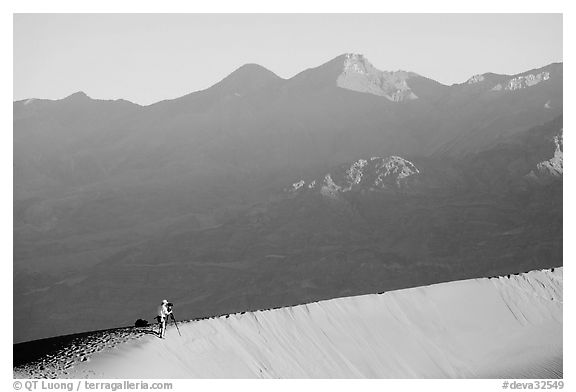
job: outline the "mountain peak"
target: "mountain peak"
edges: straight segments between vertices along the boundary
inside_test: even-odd
[[[221,81],[215,85],[222,89],[237,93],[245,93],[266,87],[284,80],[271,71],[260,65],[251,63],[249,63],[241,66]]]
[[[254,63],[246,63],[241,66],[235,71],[233,73],[239,72],[246,73],[251,73],[262,72],[270,74],[276,76],[273,72],[262,66],[258,64]]]
[[[343,68],[341,73],[337,79],[337,86],[349,90],[381,96],[395,102],[400,102],[408,100],[413,100],[418,98],[411,89],[406,80],[416,76],[415,74],[401,70],[395,71],[381,71],[374,67],[362,54],[349,53],[337,58],[343,58]]]
[[[64,98],[64,100],[72,101],[89,100],[91,99],[86,93],[82,91],[78,91]]]

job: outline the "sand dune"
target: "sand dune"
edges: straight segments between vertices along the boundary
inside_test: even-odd
[[[204,320],[179,323],[181,336],[172,325],[168,330],[166,339],[162,340],[144,329],[128,328],[86,335],[37,360],[23,361],[14,370],[15,377],[126,378],[496,378],[562,378],[562,308],[563,270],[558,268],[502,277],[459,281],[378,294],[334,299],[286,308],[237,314]]]

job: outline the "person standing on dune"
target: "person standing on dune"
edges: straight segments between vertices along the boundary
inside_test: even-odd
[[[159,332],[160,338],[164,339],[166,327],[167,318],[172,312],[171,307],[167,306],[169,305],[168,300],[164,299],[161,304],[158,308],[158,316],[155,318],[157,319],[159,324],[160,324],[160,328]]]

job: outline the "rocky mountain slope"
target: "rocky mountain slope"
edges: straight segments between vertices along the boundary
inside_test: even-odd
[[[337,197],[339,193],[352,191],[397,190],[407,189],[420,173],[419,169],[412,163],[407,160],[397,156],[391,156],[386,158],[378,157],[372,157],[368,159],[360,159],[354,162],[350,165],[343,165],[337,168],[333,173],[329,173],[318,179],[314,179],[308,182],[301,180],[293,184],[290,190],[294,192],[310,190],[317,190],[323,195],[329,197]]]
[[[338,87],[355,91],[372,94],[385,97],[390,100],[396,102],[418,99],[407,83],[408,79],[417,76],[416,74],[403,71],[389,72],[391,71],[383,72],[378,70],[366,59],[362,55],[354,54],[347,54],[344,63],[343,71],[336,80]]]

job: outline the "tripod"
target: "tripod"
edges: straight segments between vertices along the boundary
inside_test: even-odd
[[[170,315],[175,324],[175,325],[180,336],[181,336],[177,322],[173,314],[171,313]]]

